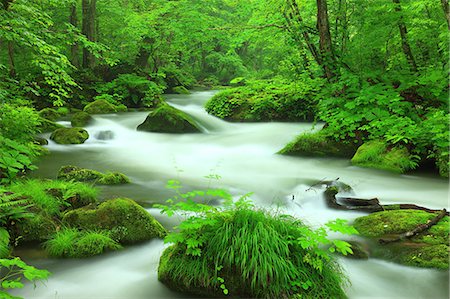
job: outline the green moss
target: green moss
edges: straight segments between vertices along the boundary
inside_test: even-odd
[[[295,140],[288,144],[281,150],[277,153],[285,155],[302,156],[325,157],[351,157],[354,153],[356,149],[355,145],[336,141],[330,137],[323,131],[312,133],[304,133],[298,136]]]
[[[144,241],[165,236],[166,232],[159,222],[156,221],[146,210],[130,199],[120,198],[109,200],[101,204],[95,208],[83,208],[67,212],[63,218],[63,223],[69,226],[84,229],[99,229],[111,231],[111,237],[116,240],[122,243],[132,243]]]
[[[88,113],[91,114],[105,114],[114,113],[118,112],[116,106],[112,104],[105,100],[97,100],[93,102],[88,104],[84,107],[83,111]]]
[[[445,216],[441,221],[426,231],[412,238],[386,245],[383,245],[382,250],[378,250],[376,256],[392,260],[407,265],[422,267],[432,267],[442,269],[448,269],[449,265],[448,255],[449,245],[449,217]],[[421,224],[425,224],[436,216],[436,214],[418,210],[391,210],[370,214],[370,215],[357,218],[354,223],[354,227],[359,231],[361,235],[372,238],[391,238],[398,235],[412,230]]]
[[[51,134],[50,139],[54,141],[59,144],[81,144],[85,142],[89,137],[89,135],[87,131],[82,128],[76,127],[72,128],[61,128],[56,130]]]
[[[160,107],[153,111],[149,113],[145,121],[137,127],[137,130],[142,131],[152,132],[169,133],[191,133],[200,132],[199,128],[191,117],[185,113],[165,103],[160,105]]]
[[[190,91],[183,86],[177,86],[172,89],[173,93],[178,94],[190,94]]]
[[[414,162],[412,157],[406,148],[402,147],[396,147],[389,149],[386,142],[374,140],[366,143],[360,146],[350,162],[355,165],[363,167],[373,168],[391,171],[399,173],[403,173],[408,170],[415,168],[417,164]]]
[[[64,128],[64,126],[49,120],[42,118],[39,120],[40,124],[38,127],[38,128],[41,133],[45,133],[52,132],[58,129],[63,128]]]
[[[101,254],[107,251],[117,250],[122,248],[118,243],[109,237],[109,232],[103,231],[79,231],[75,229],[65,228],[64,229],[56,233],[51,240],[47,241],[44,246],[49,255],[54,257],[77,258],[83,258]]]
[[[68,181],[91,182],[93,183],[107,185],[126,184],[130,182],[130,179],[125,175],[121,173],[117,172],[108,173],[104,174],[98,171],[89,169],[81,168],[77,166],[70,165],[66,165],[61,167],[58,172],[57,177],[58,179]]]
[[[128,110],[127,106],[124,105],[124,104],[120,104],[116,106],[117,113],[118,112],[127,112]]]
[[[191,222],[192,230],[186,243],[178,243],[166,249],[161,258],[158,270],[158,279],[173,289],[182,292],[211,297],[219,297],[223,295],[221,278],[231,297],[256,298],[346,298],[342,288],[344,280],[337,264],[331,257],[323,266],[322,272],[318,270],[306,261],[311,254],[308,249],[302,248],[301,244],[290,241],[301,237],[308,229],[298,221],[292,218],[284,216],[273,216],[263,211],[257,211],[246,208],[240,208],[235,210],[219,213],[209,216],[205,222]],[[201,255],[187,255],[190,240],[195,245],[201,244]],[[301,287],[301,283],[310,281],[310,286],[305,289]],[[188,225],[184,225],[182,229],[188,229]],[[326,256],[326,252],[320,251]]]
[[[60,115],[55,109],[51,108],[45,108],[41,110],[38,113],[40,117],[51,121],[56,121],[60,116]]]
[[[69,114],[70,113],[70,109],[66,107],[58,107],[56,110],[59,115],[61,116],[65,116]]]
[[[91,115],[83,111],[81,112],[75,113],[72,117],[71,123],[72,127],[84,127],[88,125],[93,119]]]
[[[58,226],[50,217],[39,214],[31,214],[30,217],[19,219],[16,224],[15,235],[19,237],[17,239],[19,243],[25,242],[37,241],[41,242],[49,239],[56,231]]]
[[[230,82],[230,86],[236,87],[239,86],[244,86],[246,83],[246,79],[243,77],[237,77],[233,79]]]

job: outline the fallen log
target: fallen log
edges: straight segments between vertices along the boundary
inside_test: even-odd
[[[392,239],[388,239],[384,238],[379,239],[379,243],[382,244],[386,244],[401,241],[405,239],[409,239],[429,229],[434,225],[438,223],[442,218],[447,215],[447,213],[446,209],[443,209],[437,216],[432,219],[427,221],[427,223],[421,224],[412,230],[399,235],[398,237]]]

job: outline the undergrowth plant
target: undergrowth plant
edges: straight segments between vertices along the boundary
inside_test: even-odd
[[[223,189],[200,191],[180,192],[181,185],[176,181],[171,181],[168,187],[177,190],[176,199],[168,199],[168,205],[159,205],[163,212],[169,216],[180,213],[185,219],[165,238],[165,242],[175,244],[162,255],[159,271],[159,277],[163,282],[174,281],[180,284],[180,290],[204,288],[215,293],[267,298],[282,298],[296,295],[318,298],[345,298],[343,290],[346,280],[339,266],[330,253],[336,251],[345,255],[353,252],[347,242],[327,239],[327,231],[337,231],[343,233],[354,234],[357,230],[346,225],[345,220],[336,220],[316,230],[312,230],[300,221],[289,215],[275,214],[255,207],[246,194],[234,202],[230,193]],[[207,204],[211,195],[220,197],[223,201],[223,206],[217,207]],[[199,197],[206,198],[206,202],[199,202]]]

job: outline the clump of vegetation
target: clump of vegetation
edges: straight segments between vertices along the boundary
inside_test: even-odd
[[[143,123],[138,126],[136,130],[143,131],[151,132],[168,133],[193,133],[200,132],[199,127],[191,117],[185,113],[165,103],[159,106],[158,108],[151,112],[149,114]]]
[[[124,174],[117,172],[109,172],[104,174],[98,171],[79,167],[71,165],[61,166],[56,177],[61,180],[70,181],[91,182],[97,184],[107,185],[126,184],[130,182],[130,179]]]
[[[190,92],[186,87],[182,86],[177,86],[173,88],[172,91],[175,94],[190,94]]]
[[[352,157],[356,150],[356,145],[351,143],[339,142],[337,141],[327,134],[325,130],[322,130],[318,132],[307,132],[300,135],[293,141],[285,146],[283,149],[278,152],[279,154],[300,156],[337,157],[344,157],[348,158]]]
[[[144,209],[131,199],[120,198],[105,201],[96,207],[83,208],[70,211],[65,214],[63,218],[63,223],[69,227],[78,228],[85,230],[92,230],[99,229],[111,232],[111,238],[121,243],[133,243],[145,241],[154,238],[160,238],[165,236],[166,232],[162,225],[157,221]]]
[[[59,144],[82,144],[89,138],[89,134],[88,133],[85,129],[79,127],[75,127],[73,128],[61,128],[56,130],[51,134],[50,139],[54,141]]]
[[[449,217],[445,216],[443,219],[426,231],[405,241],[401,241],[386,245],[383,245],[383,250],[380,249],[374,252],[379,257],[386,258],[407,265],[422,267],[430,267],[442,269],[449,269]],[[436,214],[418,210],[393,210],[374,213],[367,216],[360,217],[355,220],[354,225],[361,235],[371,238],[382,238],[402,234],[408,231],[411,231],[419,225],[424,224],[428,221],[434,218]]]
[[[43,118],[52,121],[56,121],[59,117],[60,119],[60,114],[54,109],[52,108],[44,108],[38,112],[39,116]]]
[[[88,113],[83,111],[75,113],[72,117],[71,122],[72,127],[84,127],[88,125],[93,119],[91,115]]]
[[[48,214],[44,212],[31,213],[29,217],[25,217],[15,222],[13,235],[16,237],[15,243],[31,242],[41,242],[50,239],[53,234],[57,231],[58,227],[57,223]]]
[[[40,133],[47,133],[52,132],[58,129],[63,128],[64,128],[64,126],[55,122],[42,118],[38,121],[40,121],[40,123],[38,127]]]
[[[105,231],[78,231],[77,229],[65,228],[53,235],[53,238],[44,243],[44,247],[49,255],[53,257],[76,258],[83,258],[98,255],[108,251],[121,250],[122,246],[109,237],[109,232]]]
[[[351,252],[350,245],[346,242],[337,240],[331,241],[326,238],[327,233],[324,227],[314,231],[295,218],[285,215],[276,215],[257,209],[244,197],[234,203],[230,194],[223,190],[209,190],[205,191],[192,191],[185,194],[180,193],[173,199],[169,200],[170,206],[161,206],[162,212],[171,215],[182,212],[186,217],[177,228],[166,237],[165,242],[174,244],[165,250],[161,258],[158,273],[159,280],[176,290],[206,296],[216,296],[227,295],[257,298],[293,298],[297,297],[318,298],[346,298],[343,288],[346,280],[338,264],[322,245],[331,245],[330,252],[337,250],[345,254]],[[196,196],[204,197],[219,196],[224,200],[224,209],[193,201]],[[327,224],[331,230],[352,233],[357,231],[343,225],[343,220]],[[175,204],[172,202],[179,199],[183,200]],[[179,188],[176,184],[171,186]]]
[[[320,86],[310,85],[306,82],[298,83],[288,83],[280,81],[253,81],[245,86],[224,90],[214,96],[205,106],[207,112],[220,118],[230,121],[310,121],[314,120],[316,113],[316,106],[315,95]]]

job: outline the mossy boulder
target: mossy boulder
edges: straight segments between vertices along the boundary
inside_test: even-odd
[[[116,108],[117,112],[126,112],[128,111],[128,107],[127,106],[123,104],[118,104],[120,105],[116,105]]]
[[[118,172],[102,173],[98,171],[90,169],[82,168],[75,166],[71,165],[67,165],[61,167],[58,172],[57,177],[58,179],[68,181],[91,182],[96,184],[109,185],[126,184],[130,182],[130,179],[124,174]]]
[[[421,267],[429,267],[441,269],[449,269],[449,217],[445,216],[442,220],[428,230],[418,235],[411,238],[377,247],[372,250],[374,257],[383,258],[407,265]],[[401,234],[411,231],[419,225],[427,222],[437,216],[437,214],[419,210],[391,210],[373,213],[367,216],[360,217],[356,219],[353,225],[359,232],[363,236],[374,239],[383,238],[392,238]]]
[[[151,112],[149,114],[143,123],[138,126],[137,129],[139,131],[154,132],[165,133],[193,133],[200,132],[199,128],[195,122],[190,116],[183,112],[167,104],[161,104],[158,108]]]
[[[51,134],[50,139],[54,141],[59,144],[81,144],[85,142],[89,137],[89,135],[87,131],[82,128],[78,127],[73,127],[75,128],[61,128],[56,130]]]
[[[60,124],[54,122],[44,118],[40,118],[40,124],[38,127],[39,131],[42,133],[47,133],[52,132],[58,129],[63,128],[64,128],[64,126]]]
[[[286,145],[283,149],[278,152],[279,154],[296,156],[319,157],[339,157],[348,158],[352,157],[356,150],[357,146],[351,143],[338,142],[333,138],[329,136],[323,131],[312,133],[304,133],[300,135],[293,141]]]
[[[154,238],[161,238],[166,235],[166,231],[159,222],[154,219],[147,211],[131,199],[121,198],[117,198],[101,203],[97,208],[83,208],[70,211],[65,214],[63,218],[63,224],[75,228],[90,230],[108,230],[111,234],[111,238],[121,243],[133,243],[145,241]]]
[[[57,230],[58,226],[50,217],[39,214],[31,214],[30,217],[22,218],[17,221],[15,225],[14,234],[18,242],[22,243],[25,242],[40,242],[48,240]]]
[[[83,112],[78,112],[73,115],[71,121],[72,128],[73,127],[84,127],[88,125],[93,119],[91,115],[89,113],[82,111]]]
[[[173,93],[178,94],[190,94],[190,91],[183,86],[177,86],[172,89]]]
[[[398,146],[396,147],[390,147],[384,142],[379,140],[375,140],[364,143],[360,146],[351,160],[352,164],[358,166],[386,170],[398,173],[403,173],[414,168],[417,164],[413,161],[413,157],[405,147]]]
[[[51,108],[44,108],[38,112],[39,116],[43,118],[51,121],[55,121],[61,116],[55,109]]]
[[[107,114],[114,113],[118,112],[116,106],[109,102],[105,100],[100,99],[88,104],[84,107],[83,111],[89,114]]]

